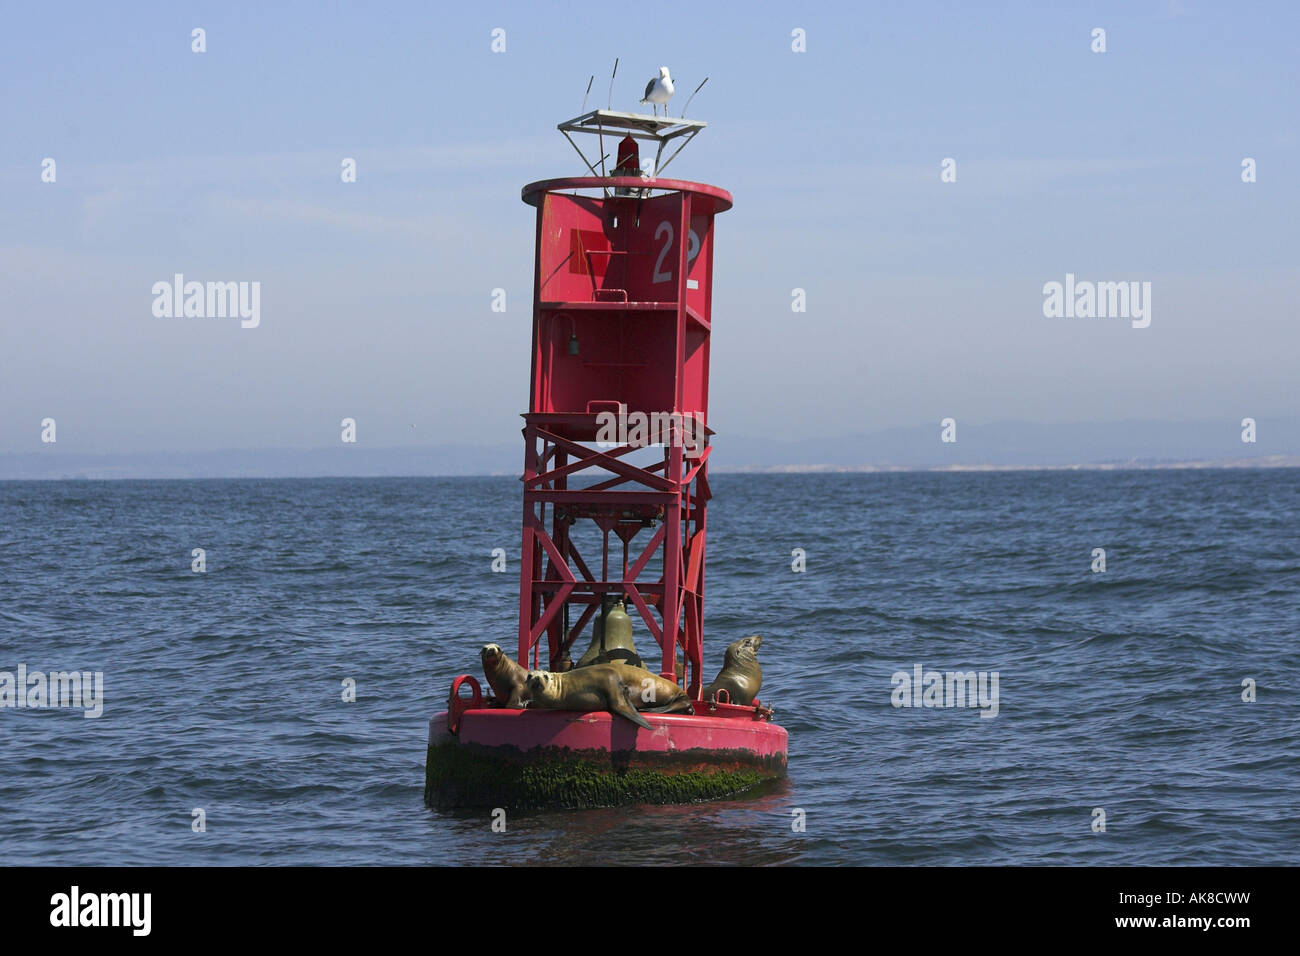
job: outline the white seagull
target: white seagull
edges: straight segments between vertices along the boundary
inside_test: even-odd
[[[665,106],[665,116],[667,116],[667,103],[675,91],[668,67],[664,66],[659,69],[659,76],[647,83],[644,95],[639,103],[661,104]]]

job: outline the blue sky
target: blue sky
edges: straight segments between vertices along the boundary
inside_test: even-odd
[[[1215,420],[1294,415],[1300,336],[1296,304],[1300,273],[1300,14],[1292,3],[1156,2],[1104,4],[662,4],[655,15],[568,4],[9,4],[0,54],[0,454],[38,450],[40,419],[57,418],[60,449],[96,452],[330,446],[349,415],[367,445],[509,441],[527,397],[533,212],[518,200],[523,183],[582,170],[554,124],[578,113],[589,74],[602,106],[614,57],[620,57],[613,107],[633,110],[642,85],[665,63],[679,83],[675,107],[708,75],[689,112],[710,122],[671,172],[732,190],[737,206],[717,223],[711,425],[721,433],[829,436],[925,422]],[[178,271],[190,278],[261,281],[262,324],[154,318],[150,286]],[[1065,277],[1152,282],[1152,324],[1044,318],[1041,287]],[[342,157],[357,159],[358,183],[340,183]],[[1242,157],[1257,160],[1258,182],[1241,183]],[[491,289],[507,289],[507,313],[490,311]],[[207,53],[191,53],[190,30],[206,29]],[[40,182],[42,158],[57,160],[57,182]],[[807,290],[808,312],[790,312],[794,287]],[[944,157],[957,160],[957,182],[939,181]],[[1107,52],[1090,51],[1092,28],[1106,29]],[[792,29],[806,30],[807,53],[791,52]],[[506,30],[506,53],[490,52],[494,27]]]

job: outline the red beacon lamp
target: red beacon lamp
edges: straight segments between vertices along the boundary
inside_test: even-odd
[[[523,510],[516,661],[524,668],[564,671],[591,658],[633,660],[686,688],[693,714],[644,714],[653,732],[604,711],[512,710],[484,698],[479,682],[468,674],[456,679],[446,712],[431,721],[425,799],[434,806],[575,807],[643,802],[684,802],[734,794],[786,773],[787,735],[766,707],[704,698],[703,636],[710,445],[708,397],[715,217],[733,206],[731,194],[716,186],[662,177],[663,170],[703,128],[704,121],[597,110],[558,125],[591,175],[534,182],[522,188],[522,200],[537,209],[530,391],[524,421]],[[600,153],[592,163],[573,137],[594,138]],[[652,165],[642,170],[638,142],[656,146]],[[606,142],[619,138],[615,164],[606,167]],[[737,633],[718,648],[711,673],[722,668],[722,651]]]

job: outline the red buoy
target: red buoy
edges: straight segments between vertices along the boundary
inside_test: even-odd
[[[600,755],[623,754],[617,765],[673,776],[713,768],[740,788],[785,772],[787,736],[764,707],[701,701],[710,441],[708,396],[715,217],[733,206],[730,194],[714,185],[642,175],[637,140],[657,143],[655,170],[661,172],[705,123],[599,110],[559,125],[562,132],[604,136],[625,132],[608,175],[582,155],[591,176],[538,181],[522,188],[522,199],[536,209],[535,272],[529,405],[524,417],[523,505],[517,658],[522,667],[561,669],[610,594],[622,596],[639,631],[659,645],[644,665],[673,681],[679,653],[684,663],[686,691],[695,702],[694,715],[646,715],[653,732],[607,715],[540,711],[462,710],[456,722],[461,744],[483,759],[531,754],[538,760],[583,755],[593,767],[604,766]],[[500,797],[493,791],[469,795],[456,785],[450,798],[439,789],[455,775],[445,760],[435,774],[435,748],[452,745],[445,731],[430,741],[430,800],[452,806]],[[632,799],[671,799],[680,787],[632,786]]]

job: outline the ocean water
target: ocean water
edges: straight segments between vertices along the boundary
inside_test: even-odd
[[[478,673],[476,649],[490,639],[509,645],[515,633],[520,492],[514,479],[368,479],[0,483],[0,671],[102,671],[103,716],[87,720],[80,709],[0,709],[0,848],[7,863],[86,864],[851,863],[874,864],[1300,864],[1300,651],[1300,470],[1166,471],[714,476],[706,615],[706,670],[716,671],[727,643],[748,633],[763,633],[764,698],[790,733],[789,778],[768,791],[725,802],[509,815],[505,834],[492,831],[487,813],[430,811],[421,802],[427,725],[456,673]],[[893,707],[893,673],[923,670],[998,672],[997,716],[973,707]],[[510,555],[507,574],[490,571],[495,547]],[[193,548],[205,548],[206,573],[191,571]],[[792,572],[792,548],[806,550],[806,571]],[[1093,573],[1093,548],[1105,548],[1106,571]],[[355,681],[357,701],[343,702],[343,681]],[[1255,681],[1257,701],[1242,701],[1245,679]],[[1105,812],[1105,832],[1094,832],[1095,808]]]

